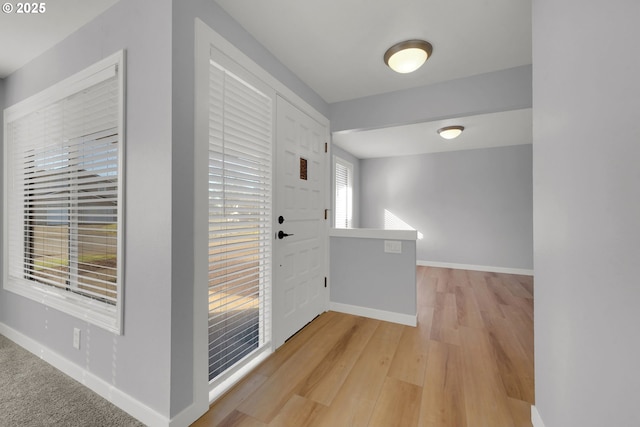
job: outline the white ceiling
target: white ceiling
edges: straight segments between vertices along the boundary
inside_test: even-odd
[[[71,34],[118,1],[119,0],[56,0],[42,3],[46,6],[44,14],[16,14],[16,2],[7,2],[14,6],[12,13],[0,13],[0,79],[5,77],[29,62]]]
[[[214,0],[276,57],[322,97],[326,102],[331,103],[432,84],[532,63],[531,0],[219,0]],[[397,127],[333,134],[333,142],[360,158],[382,157],[531,143],[532,137],[531,110],[521,110]],[[382,60],[387,48],[400,41],[413,38],[426,39],[434,45],[433,55],[422,68],[412,74],[402,75],[391,71]],[[462,136],[446,143],[436,133],[437,128],[454,123],[468,127]]]
[[[531,63],[531,0],[221,0],[214,0],[286,66],[329,103],[411,88],[527,64]],[[522,111],[461,118],[455,123],[468,123],[468,129],[455,143],[446,145],[432,132],[448,120],[383,129],[336,134],[333,141],[359,157],[366,158],[450,149],[475,148],[496,144],[496,139],[486,134],[476,133],[473,129],[493,129],[497,122],[510,124],[509,134],[517,144],[531,140],[530,112],[528,122],[516,128],[526,114]],[[0,14],[0,78],[4,78],[65,38],[119,0],[56,0],[46,3],[46,13],[37,15]],[[388,47],[397,42],[419,37],[430,41],[434,47],[433,55],[422,68],[413,74],[403,75],[391,71],[383,62],[383,54]]]
[[[420,86],[523,65],[531,64],[531,0],[241,0],[214,0],[276,57],[329,103]],[[387,48],[400,41],[413,38],[424,39],[434,44],[433,55],[421,69],[409,75],[401,75],[390,70],[383,62],[383,56]]]
[[[333,134],[333,143],[361,159],[369,158],[412,155],[428,153],[530,144],[532,143],[532,112],[530,108],[503,112],[471,116],[448,120],[441,120],[380,129],[352,132],[338,132]],[[445,140],[438,135],[437,130],[442,127],[451,125],[461,125],[465,127],[464,131],[458,138],[451,140]]]

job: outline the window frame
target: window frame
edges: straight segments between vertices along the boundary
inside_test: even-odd
[[[209,70],[221,74],[221,98],[211,96],[211,86],[208,86],[209,104],[208,172],[208,213],[209,227],[221,215],[228,221],[237,216],[244,222],[247,216],[259,221],[257,245],[254,250],[260,251],[256,261],[259,265],[259,283],[252,289],[258,297],[258,338],[255,348],[226,365],[226,369],[212,377],[211,366],[209,372],[209,385],[214,389],[265,353],[271,351],[271,308],[273,248],[272,232],[274,167],[275,115],[275,91],[249,72],[245,72],[216,48],[210,47]],[[248,140],[238,143],[237,133],[235,139],[232,134],[246,124],[243,117],[232,117],[233,104],[244,103],[243,96],[232,95],[234,85],[269,100],[269,116],[263,129],[269,131],[261,136],[267,139],[253,137],[248,139],[261,139],[259,143],[252,143]],[[245,179],[258,180],[253,190],[264,195],[261,207],[253,206],[260,214],[254,212],[238,216],[239,212],[226,212],[238,195],[229,194],[225,180],[239,178],[238,173]],[[237,252],[237,237],[223,227],[217,230],[208,229],[209,243],[209,261],[208,278],[209,304],[216,303],[223,286],[213,284],[212,276],[227,268],[223,267],[219,270],[213,267],[212,243],[222,237],[227,241],[216,247],[230,251],[229,262],[240,259],[246,260],[246,256],[237,257],[233,252]],[[251,153],[263,150],[266,157],[261,159],[253,177],[245,176],[241,171],[246,168],[245,164]],[[229,186],[236,191],[249,191],[252,183],[240,181]],[[214,126],[211,114],[214,103],[219,103],[220,123]],[[238,298],[242,293],[233,290],[226,299]],[[222,316],[215,316],[209,311],[209,321],[219,322]],[[213,346],[210,329],[208,346]],[[242,274],[236,280],[246,280],[246,276]],[[210,73],[210,85],[214,78]]]
[[[334,228],[339,228],[348,229],[353,227],[353,208],[354,204],[353,195],[354,168],[353,164],[338,155],[334,155],[333,158],[334,169],[333,173],[334,193],[333,197],[334,207],[333,212],[334,210],[333,220]],[[346,212],[346,220],[347,224],[343,226],[338,224],[338,186],[337,177],[338,165],[339,165],[347,169],[347,187],[350,192],[350,196],[347,201]]]
[[[77,73],[24,100],[5,109],[3,113],[4,132],[3,157],[4,182],[3,197],[3,236],[2,276],[4,289],[93,324],[119,335],[123,334],[124,272],[124,195],[125,171],[124,164],[125,142],[125,82],[126,78],[125,51],[120,50]],[[23,276],[19,277],[11,273],[9,252],[10,248],[10,226],[20,224],[27,230],[34,218],[27,216],[13,221],[9,220],[9,200],[12,193],[13,178],[10,174],[10,145],[14,142],[8,137],[9,125],[28,115],[38,112],[113,77],[114,72],[117,80],[117,164],[116,261],[115,303],[111,304],[85,295],[76,291],[70,286],[66,289],[51,286]],[[68,230],[69,235],[79,230]],[[69,259],[70,269],[73,260]],[[70,119],[65,118],[65,124]],[[93,138],[86,141],[93,142]]]

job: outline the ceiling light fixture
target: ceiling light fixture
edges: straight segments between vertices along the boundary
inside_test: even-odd
[[[410,73],[421,67],[432,54],[433,48],[429,42],[422,40],[408,40],[396,44],[388,49],[384,55],[384,62],[393,70],[399,73]]]
[[[461,126],[448,126],[438,129],[438,133],[442,138],[449,139],[453,139],[457,137],[461,134],[465,127]]]

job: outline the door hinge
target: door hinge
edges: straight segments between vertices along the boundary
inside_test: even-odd
[[[326,289],[327,285],[327,277],[324,277],[324,286]]]
[[[329,143],[325,142],[324,150],[326,154],[328,151],[328,144]]]

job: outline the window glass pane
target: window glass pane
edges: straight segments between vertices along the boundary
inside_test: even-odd
[[[334,224],[335,228],[352,228],[352,213],[353,193],[352,184],[353,166],[348,162],[338,157],[335,157],[335,191],[334,210],[335,208]]]
[[[242,80],[211,62],[210,68],[209,107],[209,381],[213,380],[252,354],[265,343],[266,295],[271,273],[271,181],[272,99]]]
[[[7,198],[7,227],[5,231],[9,250],[5,253],[7,269],[5,284],[7,288],[120,333],[121,284],[119,280],[122,261],[119,257],[121,225],[121,174],[123,78],[121,74],[123,54],[119,52],[60,83],[5,111],[7,143],[5,162],[8,177],[5,186]],[[48,298],[33,294],[47,289]]]

